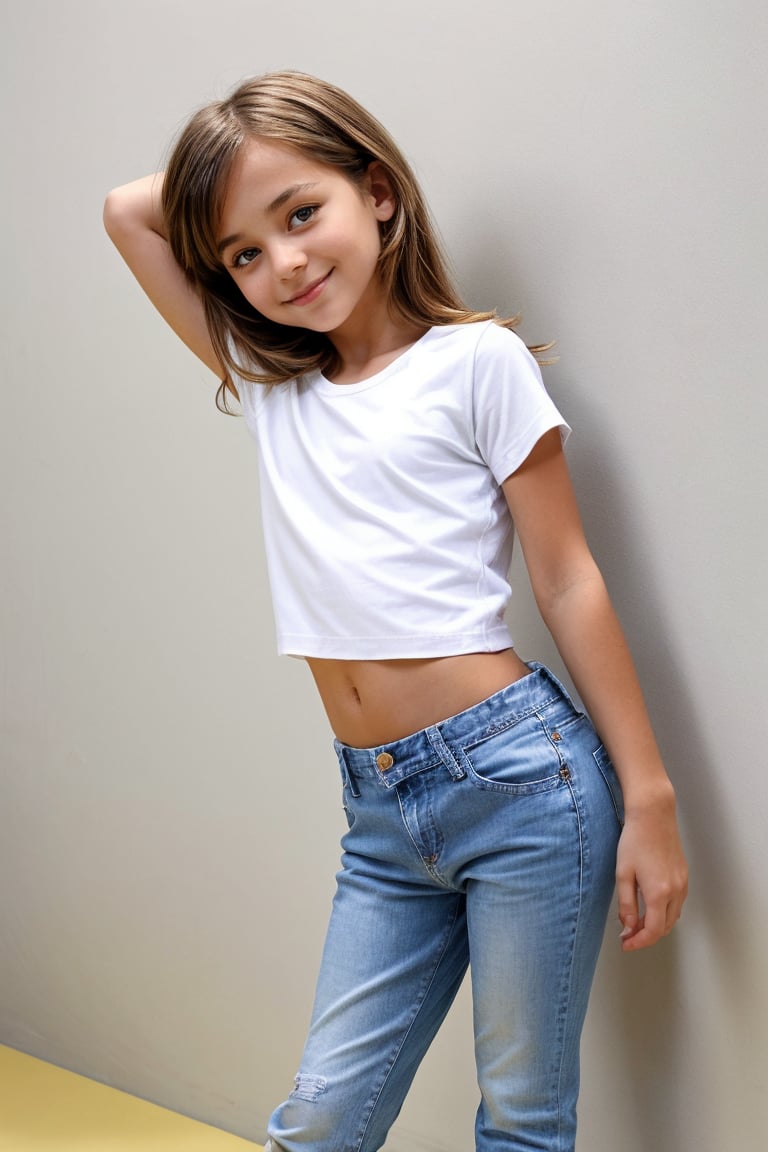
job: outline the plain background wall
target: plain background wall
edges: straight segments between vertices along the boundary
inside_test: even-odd
[[[416,165],[471,303],[522,312],[528,342],[557,337],[560,360],[545,379],[576,429],[569,452],[590,538],[626,627],[682,809],[693,886],[683,925],[653,952],[622,958],[610,926],[585,1037],[580,1147],[585,1152],[755,1152],[763,1146],[768,1088],[768,906],[765,882],[766,267],[766,15],[763,0],[453,4],[431,0],[266,4],[253,0],[31,0],[3,7],[3,195],[2,672],[0,1041],[261,1141],[267,1114],[290,1086],[304,1034],[343,826],[329,732],[302,662],[276,659],[257,516],[256,461],[243,424],[214,412],[214,381],[153,314],[100,228],[101,203],[108,188],[156,168],[187,113],[253,72],[296,66],[345,86],[384,120]],[[393,1152],[458,1152],[471,1146],[475,1094],[468,995],[464,991],[424,1066],[388,1146]],[[534,614],[521,576],[513,623],[523,656],[558,660]]]

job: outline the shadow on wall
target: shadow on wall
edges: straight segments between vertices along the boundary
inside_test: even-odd
[[[751,1018],[755,1010],[755,963],[742,910],[749,882],[716,758],[720,750],[708,745],[700,715],[713,702],[695,698],[668,637],[680,634],[680,621],[671,622],[654,571],[631,528],[635,522],[632,495],[623,482],[623,468],[597,410],[591,410],[586,423],[591,433],[582,468],[571,459],[576,486],[580,493],[587,532],[598,556],[603,552],[617,558],[618,581],[605,574],[615,597],[627,605],[642,604],[644,618],[652,622],[634,653],[660,745],[677,792],[683,838],[690,869],[691,886],[680,927],[653,949],[629,956],[609,952],[601,966],[600,997],[610,1008],[603,1021],[601,1038],[620,1069],[627,1100],[635,1109],[640,1144],[661,1152],[720,1147],[723,1092],[717,1066],[728,1052],[738,1052],[745,1065],[760,1066]],[[727,1019],[730,1037],[718,1032],[719,1021]],[[682,588],[675,595],[684,617]],[[694,981],[690,964],[698,960]]]
[[[748,873],[746,851],[732,812],[733,796],[724,794],[720,748],[712,746],[703,717],[713,700],[696,698],[683,670],[683,656],[668,642],[685,628],[685,588],[672,589],[680,617],[672,621],[665,605],[670,603],[636,529],[641,514],[599,403],[576,382],[571,388],[562,363],[552,395],[569,410],[580,409],[577,423],[589,433],[575,438],[568,455],[588,535],[627,629],[657,735],[677,791],[682,830],[691,873],[691,890],[680,927],[653,949],[625,957],[613,942],[610,924],[595,997],[599,1048],[605,1072],[623,1086],[615,1118],[626,1130],[615,1134],[627,1151],[653,1146],[654,1152],[685,1152],[692,1148],[719,1148],[725,1133],[724,1094],[754,1108],[749,1072],[762,1065],[755,990],[760,984],[751,925],[742,912],[753,878]],[[467,297],[487,307],[489,284],[500,300],[525,302],[524,339],[546,338],[557,333],[532,331],[530,318],[541,311],[541,293],[525,287],[525,260],[510,259],[510,271],[499,270],[498,250],[488,238],[476,248],[464,278]],[[720,1076],[724,1060],[735,1081],[725,1092]],[[632,1131],[626,1131],[627,1109],[634,1111]],[[614,1119],[605,1114],[597,1119],[602,1129]]]

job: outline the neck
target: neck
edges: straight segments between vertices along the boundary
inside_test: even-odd
[[[377,324],[367,323],[359,330],[328,333],[339,357],[339,366],[333,374],[334,383],[356,383],[381,371],[421,337],[426,330],[424,326],[388,315],[379,319]]]

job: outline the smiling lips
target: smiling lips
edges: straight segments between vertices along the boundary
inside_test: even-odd
[[[286,303],[301,306],[311,303],[319,296],[323,289],[331,274],[332,271],[310,284],[307,288],[288,300]]]

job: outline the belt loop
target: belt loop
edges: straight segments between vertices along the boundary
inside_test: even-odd
[[[425,731],[430,743],[445,765],[454,781],[461,780],[466,776],[466,772],[442,736],[438,725],[428,727]]]
[[[350,795],[356,799],[361,795],[355,778],[351,770],[348,760],[345,746],[340,741],[334,740],[335,747],[340,765],[343,785],[349,788]]]

